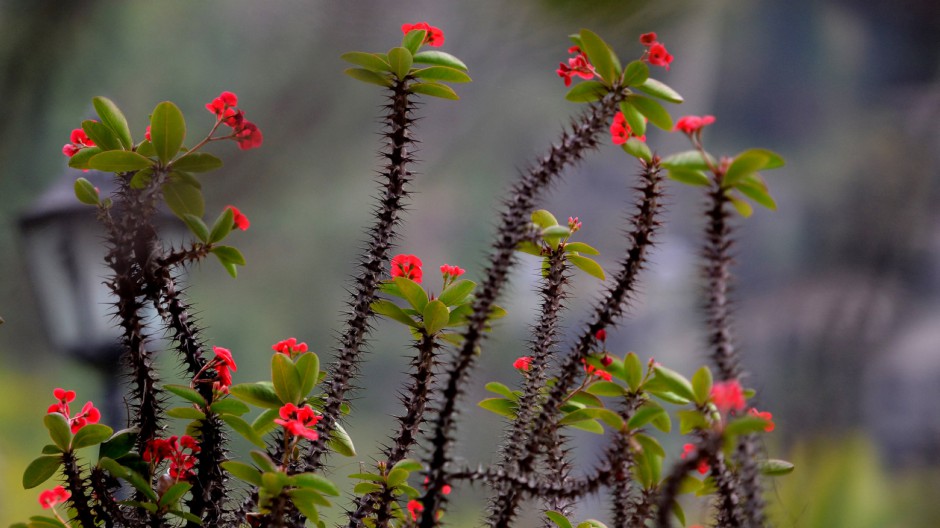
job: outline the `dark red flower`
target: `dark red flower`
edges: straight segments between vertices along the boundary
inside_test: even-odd
[[[233,358],[231,351],[225,348],[215,346],[212,351],[217,355],[213,362],[213,366],[218,374],[217,389],[223,392],[227,393],[233,381],[231,372],[237,371],[237,366]]]
[[[54,488],[42,491],[39,496],[38,500],[43,509],[47,509],[52,508],[58,504],[65,502],[70,498],[71,494],[63,486],[59,485]]]
[[[237,105],[237,97],[233,92],[224,91],[211,102],[205,105],[208,110],[216,115],[218,120],[224,116],[226,109],[233,107]]]
[[[588,364],[586,360],[582,359],[582,362],[585,370],[588,375],[592,375],[600,378],[606,381],[612,381],[612,375],[608,372],[602,369],[599,369],[592,365]]]
[[[673,60],[673,56],[669,54],[664,45],[658,42],[651,45],[649,48],[648,60],[651,65],[658,66],[662,66],[669,70],[669,65]]]
[[[247,121],[244,121],[240,127],[236,129],[235,133],[238,146],[241,150],[247,150],[252,148],[256,148],[261,146],[263,142],[263,136],[261,132],[255,124]]]
[[[642,141],[646,140],[645,135],[641,136],[635,135],[627,122],[623,113],[618,111],[610,128],[610,130],[612,141],[615,145],[621,145],[627,142],[630,137],[635,137]]]
[[[283,426],[290,435],[303,437],[313,441],[318,440],[318,434],[313,428],[321,418],[310,405],[299,408],[292,403],[288,403],[280,408],[279,413],[280,418],[274,420],[275,423]]]
[[[64,155],[71,157],[76,153],[83,148],[95,146],[95,144],[87,135],[83,129],[79,128],[73,130],[70,135],[70,143],[63,146],[62,151]]]
[[[613,362],[613,358],[610,356],[605,354],[600,360],[601,364],[605,367],[609,367]]]
[[[528,371],[533,360],[533,358],[529,356],[523,356],[516,359],[513,363],[513,368],[522,371]]]
[[[246,215],[245,215],[236,207],[232,205],[228,205],[225,209],[231,209],[233,213],[233,228],[237,228],[243,231],[247,230],[250,226],[250,222]]]
[[[678,130],[690,135],[699,131],[704,127],[715,122],[715,117],[711,115],[701,116],[688,115],[677,120],[674,130]]]
[[[657,39],[657,34],[654,32],[648,32],[650,33],[645,33],[640,36],[640,42],[645,46],[649,47],[656,43]]]
[[[194,468],[196,461],[196,455],[201,449],[193,437],[186,435],[181,437],[173,436],[166,439],[154,439],[148,442],[141,456],[143,460],[155,466],[165,460],[170,460],[168,472],[171,478],[178,481],[188,479],[194,476]],[[189,454],[183,451],[189,449]]]
[[[681,459],[686,459],[689,455],[694,455],[696,451],[696,447],[690,443],[686,443],[683,447],[683,451],[681,455]],[[703,475],[707,474],[710,469],[707,460],[703,460],[699,461],[697,468],[698,472]]]
[[[413,24],[402,24],[402,32],[406,34],[413,30],[424,30],[428,32],[423,42],[433,47],[438,47],[444,44],[445,39],[443,31],[439,28],[430,25],[426,22],[420,22]]]
[[[58,401],[47,408],[47,413],[60,413],[65,417],[69,424],[72,434],[76,433],[85,425],[97,423],[100,419],[101,415],[99,410],[95,408],[92,402],[86,402],[81,411],[74,416],[71,416],[70,408],[68,404],[75,399],[76,395],[75,391],[56,388],[53,392],[54,396]]]
[[[714,384],[711,389],[710,398],[721,413],[727,413],[730,411],[742,411],[746,403],[742,387],[737,380],[729,380],[731,381],[719,382]]]
[[[568,59],[568,64],[560,63],[559,68],[555,71],[559,76],[563,78],[566,87],[571,85],[573,75],[586,79],[592,79],[595,74],[594,68],[590,63],[586,55],[579,52],[577,56]],[[573,49],[577,49],[577,47],[569,48],[569,52]]]
[[[759,412],[756,408],[752,408],[748,410],[748,415],[764,419],[768,422],[765,428],[765,432],[772,432],[775,428],[775,424],[772,420],[773,417],[771,412]]]
[[[607,334],[605,329],[600,329],[596,332],[595,336],[596,340],[601,342],[605,342],[607,337]]]
[[[416,256],[408,254],[401,254],[394,256],[391,262],[391,277],[404,277],[412,280],[417,283],[421,283],[423,274],[421,267],[423,262]]]
[[[418,512],[419,513],[423,512],[424,508],[423,503],[417,500],[410,500],[407,504],[407,509],[411,516],[413,521],[417,521]]]

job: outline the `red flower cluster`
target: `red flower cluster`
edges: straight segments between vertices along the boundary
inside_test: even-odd
[[[196,462],[196,455],[201,449],[194,438],[188,435],[178,437],[174,435],[166,439],[154,439],[148,442],[142,454],[142,459],[154,466],[165,460],[170,460],[169,474],[171,478],[178,481],[188,479],[194,475],[193,468]],[[189,450],[188,454],[183,450]]]
[[[748,410],[748,414],[755,417],[761,418],[767,421],[768,423],[765,428],[765,432],[772,432],[775,428],[775,424],[772,420],[772,413],[768,412],[760,412],[755,408],[751,408]]]
[[[703,127],[711,124],[715,122],[715,117],[711,115],[701,116],[688,115],[677,120],[674,130],[677,130],[689,135],[700,131]]]
[[[417,500],[410,500],[407,504],[407,508],[411,516],[413,521],[417,521],[417,514],[423,512],[424,508],[423,503]]]
[[[426,22],[420,22],[413,24],[402,24],[402,32],[407,35],[411,30],[424,30],[428,32],[423,42],[433,47],[441,47],[444,43],[445,39],[443,31],[437,27],[431,26]]]
[[[601,342],[605,342],[607,337],[607,334],[605,329],[600,329],[595,333],[595,337],[597,341]]]
[[[215,114],[218,120],[233,129],[233,136],[241,150],[245,150],[262,146],[263,138],[262,133],[255,124],[246,120],[242,110],[235,108],[237,104],[237,97],[234,93],[226,91],[205,106],[210,112]]]
[[[298,343],[297,339],[293,337],[280,341],[272,346],[272,348],[275,352],[284,354],[292,358],[297,355],[303,353],[308,352],[308,345],[304,342]]]
[[[610,128],[610,130],[612,141],[615,145],[621,145],[627,142],[630,137],[636,137],[641,141],[646,141],[646,135],[638,136],[634,134],[630,126],[627,122],[623,113],[618,111]]]
[[[234,227],[232,228],[237,228],[245,232],[250,226],[250,222],[246,215],[243,214],[239,209],[232,205],[228,205],[225,209],[231,209],[233,213],[233,219]]]
[[[145,139],[148,141],[152,141],[151,132],[151,125],[147,125],[145,132]]]
[[[681,459],[685,459],[689,456],[694,454],[696,450],[694,444],[686,443],[683,447],[683,451],[681,455]],[[701,460],[698,465],[697,470],[702,476],[708,473],[710,468],[706,460]]]
[[[657,66],[664,66],[668,71],[670,63],[673,61],[673,56],[669,53],[663,44],[657,41],[657,35],[653,32],[642,34],[640,40],[641,44],[648,48],[646,56],[647,61],[652,65]]]
[[[318,433],[312,428],[320,420],[320,416],[309,405],[299,408],[292,403],[288,403],[279,409],[279,418],[274,420],[274,422],[285,427],[288,433],[295,436],[301,436],[315,442],[318,438]]]
[[[587,374],[595,376],[600,378],[606,381],[612,381],[612,375],[608,372],[604,370],[600,369],[588,364],[586,360],[582,359],[582,363]]]
[[[576,56],[568,59],[568,64],[561,63],[556,72],[559,76],[563,78],[566,87],[571,85],[573,75],[585,79],[592,79],[596,73],[593,66],[590,63],[586,55],[582,52],[578,46],[573,46],[568,49],[569,54],[576,53]]]
[[[212,351],[217,355],[213,360],[213,366],[218,374],[218,379],[215,383],[215,389],[228,394],[228,389],[232,383],[232,372],[237,371],[237,366],[233,358],[231,351],[225,348],[215,346]]]
[[[86,402],[81,411],[74,416],[71,416],[70,408],[68,404],[74,400],[76,396],[75,391],[56,388],[53,393],[58,402],[49,406],[46,413],[61,413],[67,420],[73,434],[88,424],[98,423],[101,416],[100,411],[94,407],[92,402]]]
[[[38,499],[41,506],[45,509],[52,508],[58,504],[62,503],[69,499],[72,494],[60,485],[48,490],[41,491]]]
[[[730,411],[740,411],[744,409],[746,403],[742,388],[740,384],[736,379],[728,381],[716,383],[711,387],[710,398],[720,412],[724,414]]]
[[[95,144],[87,135],[83,129],[79,128],[72,130],[70,138],[70,143],[64,145],[62,149],[63,154],[69,157],[71,157],[83,148],[96,146]]]
[[[449,278],[454,279],[464,274],[465,270],[457,266],[450,266],[445,264],[440,267],[440,270],[445,279]]]
[[[394,256],[391,262],[391,277],[395,278],[401,276],[412,280],[417,283],[421,283],[423,273],[421,268],[422,262],[419,258],[413,255],[405,254],[401,254]]]
[[[513,363],[513,368],[522,371],[528,371],[533,360],[533,358],[529,356],[523,356],[516,359]]]

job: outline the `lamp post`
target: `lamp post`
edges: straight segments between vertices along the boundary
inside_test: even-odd
[[[55,349],[94,368],[104,378],[106,402],[102,409],[108,420],[117,423],[123,416],[123,403],[119,389],[121,347],[119,330],[113,321],[113,306],[110,289],[103,283],[111,271],[105,263],[104,229],[96,220],[95,208],[77,202],[73,188],[77,170],[68,170],[20,217],[20,227],[23,251],[29,281],[35,291],[45,333]],[[185,233],[167,212],[158,212],[156,222],[163,239],[183,240]],[[113,174],[91,171],[82,175],[101,191],[101,196],[109,196],[116,187]]]

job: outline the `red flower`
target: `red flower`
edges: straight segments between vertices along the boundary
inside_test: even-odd
[[[221,119],[227,109],[237,105],[237,97],[233,92],[223,91],[220,95],[211,102],[205,105],[208,110],[216,115],[217,119]]]
[[[569,216],[568,221],[568,227],[572,233],[576,232],[582,228],[582,223],[579,219],[579,217],[573,217]]]
[[[528,371],[533,360],[533,358],[529,356],[523,356],[518,358],[514,361],[512,366],[516,369],[522,371]]]
[[[231,209],[233,213],[233,228],[237,228],[246,231],[250,226],[250,221],[239,209],[232,205],[228,205],[225,209]]]
[[[145,135],[145,139],[148,141],[152,141],[151,134],[151,125],[148,125],[146,128]]]
[[[751,408],[747,411],[749,415],[764,419],[768,422],[764,430],[767,432],[772,432],[775,428],[775,424],[772,420],[772,414],[769,412],[760,412],[755,408]]]
[[[605,329],[600,329],[596,332],[595,336],[596,340],[601,342],[605,342],[607,337],[607,334]]]
[[[402,32],[407,35],[411,30],[424,30],[428,32],[423,42],[433,47],[438,47],[444,44],[445,39],[443,31],[437,27],[431,26],[426,22],[420,22],[413,24],[402,24]]]
[[[412,280],[417,283],[421,283],[423,273],[421,268],[422,262],[419,258],[413,255],[405,254],[400,254],[393,257],[391,264],[391,277],[404,277]]]
[[[280,341],[272,346],[272,349],[276,352],[292,357],[298,354],[308,352],[308,345],[304,342],[298,343],[296,338],[292,337],[287,339]]]
[[[618,111],[610,128],[610,132],[612,137],[612,142],[616,145],[621,145],[627,142],[630,137],[635,137],[645,142],[646,139],[645,135],[641,136],[635,135],[627,122],[623,113]]]
[[[143,460],[154,466],[165,460],[169,460],[170,464],[168,473],[173,480],[182,480],[191,478],[194,474],[193,468],[196,462],[196,454],[201,450],[194,438],[187,435],[181,437],[173,436],[166,439],[154,439],[148,442],[141,456]],[[189,454],[183,451],[189,449]]]
[[[213,347],[213,351],[216,355],[213,365],[218,375],[218,390],[227,393],[233,381],[231,372],[237,371],[237,366],[233,358],[232,353],[228,349],[220,347]]]
[[[57,504],[62,503],[69,499],[71,495],[63,486],[59,485],[54,488],[47,490],[41,492],[38,499],[41,506],[45,509],[53,508]]]
[[[448,495],[452,492],[452,487],[449,485],[445,484],[441,489],[442,494],[444,495]]]
[[[663,44],[657,42],[652,44],[649,48],[648,60],[651,65],[658,66],[662,66],[669,70],[669,65],[673,60],[673,56],[668,52]]]
[[[76,153],[83,148],[95,146],[95,144],[87,135],[83,129],[79,128],[72,131],[70,137],[70,143],[63,146],[62,151],[64,155],[71,157]]]
[[[657,39],[657,36],[655,32],[648,32],[650,33],[645,33],[640,36],[640,42],[645,46],[649,47],[656,43]]]
[[[694,455],[696,449],[694,445],[695,444],[687,443],[683,445],[683,451],[681,455],[681,459],[686,459],[690,455]],[[697,470],[700,474],[704,475],[707,474],[710,468],[706,460],[701,460],[698,465]]]
[[[709,125],[715,122],[715,117],[711,115],[701,116],[688,115],[677,120],[674,130],[678,130],[690,135],[699,131],[705,126]]]
[[[239,149],[244,150],[260,147],[263,142],[263,136],[261,132],[255,124],[244,120],[240,127],[236,128],[235,134]]]
[[[610,366],[613,362],[613,358],[610,356],[605,354],[601,359],[600,361],[603,366],[606,367]]]
[[[316,425],[320,418],[309,405],[299,408],[292,403],[288,403],[279,409],[279,418],[274,420],[274,422],[285,427],[288,433],[295,436],[301,436],[310,440],[314,441],[318,439],[318,434],[312,427]]]
[[[445,264],[440,267],[440,270],[445,279],[449,278],[455,279],[465,273],[465,270],[457,266],[450,266]]]
[[[742,387],[737,380],[732,380],[728,381],[715,383],[711,389],[710,398],[722,414],[731,411],[741,411],[745,406],[745,400]]]
[[[71,416],[70,408],[68,404],[75,399],[76,395],[75,391],[56,388],[53,392],[54,396],[58,401],[47,408],[47,414],[52,413],[59,413],[63,415],[69,423],[71,431],[74,434],[83,427],[88,424],[98,423],[100,419],[101,415],[99,410],[95,408],[92,402],[86,402],[81,411],[74,416]]]
[[[569,48],[569,54],[573,50],[577,50],[578,56],[568,59],[568,64],[561,63],[556,72],[559,76],[563,78],[566,87],[571,85],[572,79],[575,75],[584,79],[592,79],[595,74],[594,68],[590,63],[586,55],[576,47]]]
[[[423,512],[424,508],[423,504],[417,500],[410,500],[407,504],[407,508],[413,520],[413,521],[417,521],[417,514]]]
[[[582,363],[587,374],[595,376],[600,378],[606,381],[612,381],[612,375],[608,372],[604,370],[596,368],[595,366],[588,364],[586,360],[582,359]]]

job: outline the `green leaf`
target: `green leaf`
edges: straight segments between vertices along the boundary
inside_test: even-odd
[[[45,427],[49,430],[50,436],[54,444],[64,451],[70,451],[70,447],[72,435],[68,421],[65,416],[57,412],[53,412],[45,415],[43,419]]]
[[[628,427],[633,430],[638,429],[655,420],[660,416],[666,415],[668,420],[667,412],[660,405],[652,401],[647,401],[637,410],[627,423]]]
[[[392,469],[399,469],[408,472],[412,472],[419,471],[423,470],[424,466],[419,461],[411,459],[403,459],[395,464]]]
[[[709,165],[699,151],[695,150],[686,151],[671,155],[665,158],[661,162],[661,166],[670,170],[675,169],[710,171]],[[715,160],[710,158],[712,166],[717,165]]]
[[[135,151],[139,154],[149,158],[157,155],[151,141],[145,140],[138,145]]]
[[[689,475],[686,475],[680,482],[679,488],[677,492],[679,495],[691,493],[695,493],[702,488],[702,482],[696,478]]]
[[[626,100],[642,114],[649,119],[649,122],[666,131],[671,131],[673,127],[673,121],[669,114],[659,103],[652,99],[646,97],[635,95],[630,95]]]
[[[349,52],[340,56],[341,59],[371,71],[380,73],[391,71],[390,64],[378,55],[373,53],[359,52]]]
[[[176,516],[193,523],[197,525],[202,525],[203,523],[202,519],[192,513],[176,509],[170,509],[166,510],[168,514]]]
[[[272,378],[275,392],[282,402],[296,404],[300,403],[304,396],[300,392],[301,384],[299,374],[293,362],[286,355],[277,353],[272,356],[271,368],[272,370]]]
[[[151,167],[153,163],[150,159],[143,156],[135,152],[119,150],[112,150],[99,153],[91,158],[88,162],[89,167],[93,169],[105,172],[112,172],[119,173],[135,171],[146,168]]]
[[[570,522],[562,513],[555,511],[546,511],[545,513],[546,517],[558,526],[558,528],[573,528]]]
[[[196,404],[201,407],[205,407],[207,403],[203,397],[196,390],[184,385],[166,384],[163,385],[163,389],[176,395],[188,401]]]
[[[676,412],[680,422],[680,433],[684,435],[688,434],[693,431],[699,429],[705,429],[708,427],[708,423],[700,411],[696,410],[680,410]]]
[[[134,446],[137,438],[138,428],[128,428],[116,432],[106,441],[100,445],[99,452],[99,458],[106,458],[117,459],[130,453]]]
[[[476,283],[468,280],[458,280],[442,291],[437,299],[447,306],[451,306],[463,303],[476,286]]]
[[[323,494],[333,496],[338,496],[340,492],[336,485],[323,476],[308,472],[294,475],[291,478],[292,485],[304,488],[311,489]]]
[[[725,428],[726,435],[738,435],[754,433],[765,432],[765,428],[771,423],[762,417],[747,415],[730,421]]]
[[[89,160],[96,155],[102,152],[100,147],[94,146],[96,147],[86,147],[81,149],[69,158],[68,165],[69,167],[83,170],[92,168],[88,164]]]
[[[420,285],[408,278],[399,276],[393,279],[395,283],[402,295],[409,303],[412,307],[420,313],[423,313],[424,309],[428,302],[428,295]]]
[[[544,228],[541,232],[541,235],[546,238],[562,238],[567,237],[571,235],[571,230],[566,226],[559,225],[555,225]]]
[[[681,527],[686,525],[686,519],[684,511],[681,505],[677,500],[672,502],[671,510],[673,514],[679,522]]]
[[[425,332],[430,335],[434,334],[441,330],[448,324],[450,313],[446,305],[439,300],[433,300],[428,302],[423,311],[423,321]]]
[[[219,417],[236,432],[253,444],[261,448],[265,448],[267,447],[264,441],[252,427],[248,422],[237,416],[229,414],[224,414]]]
[[[176,483],[166,490],[160,498],[158,505],[162,507],[166,507],[177,504],[184,495],[191,489],[192,485],[189,482],[181,481]]]
[[[217,246],[210,250],[210,252],[217,256],[217,257],[225,268],[234,279],[237,275],[236,265],[245,265],[245,260],[240,251],[233,247],[227,246]]]
[[[257,450],[251,450],[249,454],[256,465],[263,472],[271,472],[278,471],[278,467],[277,465],[266,452]]]
[[[332,450],[346,457],[356,457],[356,452],[355,447],[351,438],[346,430],[339,424],[335,424],[334,429],[330,437],[328,445]]]
[[[40,485],[54,475],[62,463],[62,455],[48,455],[46,456],[41,456],[35,459],[29,464],[24,472],[22,479],[22,484],[25,489],[30,489]]]
[[[608,92],[608,88],[602,83],[598,81],[586,81],[577,84],[569,90],[565,97],[565,99],[571,102],[593,102],[602,99]]]
[[[179,419],[192,420],[204,420],[206,416],[205,413],[192,407],[176,407],[166,410],[167,417],[168,416]]]
[[[226,414],[241,415],[250,412],[250,409],[247,405],[236,399],[227,398],[215,401],[210,406],[211,411],[217,414]]]
[[[624,380],[633,391],[635,391],[639,388],[643,375],[643,366],[637,354],[633,352],[629,352],[624,359],[624,370],[625,378]]]
[[[179,108],[171,102],[165,100],[156,106],[151,116],[151,140],[158,158],[166,164],[176,156],[183,144],[186,133],[186,127],[183,115]]]
[[[468,67],[464,63],[454,56],[445,52],[437,51],[423,51],[413,55],[413,61],[416,63],[445,66],[465,71],[468,71]]]
[[[478,406],[485,409],[514,420],[518,403],[502,398],[489,398],[483,400],[478,403]]]
[[[143,189],[147,187],[151,184],[154,172],[153,169],[148,167],[135,172],[131,179],[129,184],[132,189]]]
[[[225,208],[215,221],[212,228],[211,233],[207,233],[207,243],[217,243],[224,239],[234,228],[234,211],[230,208]]]
[[[751,184],[750,182],[740,182],[734,186],[740,192],[760,205],[771,210],[776,210],[777,206],[776,203],[763,186]]]
[[[409,473],[406,471],[398,469],[392,469],[389,473],[387,479],[387,487],[393,488],[403,483],[406,483]]]
[[[209,242],[210,237],[208,228],[200,217],[190,214],[186,214],[181,218],[193,234],[201,241],[205,243]]]
[[[198,217],[203,217],[205,210],[205,205],[203,196],[201,190],[194,186],[180,179],[175,179],[171,178],[162,187],[163,194],[167,205],[178,217],[182,218],[186,214],[191,214]]]
[[[531,221],[542,229],[559,225],[559,223],[554,215],[553,215],[547,210],[542,209],[534,211],[531,215]]]
[[[25,527],[30,528],[69,528],[63,523],[55,518],[37,515],[30,517],[30,523]]]
[[[102,123],[111,129],[123,145],[123,148],[130,149],[133,147],[133,142],[126,118],[116,104],[109,99],[104,97],[93,97],[93,105]]]
[[[501,395],[507,398],[513,400],[518,398],[509,387],[504,384],[497,382],[489,382],[484,386],[485,390]]]
[[[405,48],[400,47],[390,49],[388,55],[389,63],[391,67],[391,71],[400,79],[404,79],[408,74],[413,63],[413,59],[412,52]]]
[[[72,441],[72,449],[75,450],[86,447],[100,444],[110,438],[113,433],[113,428],[102,424],[85,424],[75,435]]]
[[[307,396],[316,384],[319,376],[319,371],[320,365],[319,358],[314,352],[306,352],[301,354],[296,358],[295,365],[296,369],[300,378],[301,385],[300,392],[303,397]]]
[[[580,269],[588,274],[601,280],[605,280],[605,275],[601,266],[595,260],[579,255],[569,254],[565,256],[567,260]]]
[[[652,161],[652,154],[647,144],[639,138],[631,137],[622,146],[623,150],[630,155],[648,162]]]
[[[620,110],[629,126],[630,126],[631,134],[637,136],[642,136],[646,134],[646,119],[628,100],[624,100],[619,105]]]
[[[89,205],[98,205],[100,202],[100,198],[98,192],[90,181],[84,178],[79,178],[75,181],[74,188],[74,192],[77,199],[82,203]]]
[[[260,487],[261,485],[261,471],[251,465],[238,461],[230,460],[220,463],[221,467],[235,477],[241,480]]]
[[[172,168],[179,171],[194,172],[199,173],[212,171],[222,167],[223,163],[219,158],[211,154],[203,152],[194,152],[185,155],[176,160],[172,164]]]
[[[118,150],[122,150],[122,145],[121,141],[111,129],[102,123],[91,120],[86,120],[82,122],[82,128],[90,139],[103,151]]]
[[[562,426],[593,419],[599,419],[615,430],[620,430],[623,426],[623,419],[615,412],[605,408],[584,408],[572,412],[563,417],[558,423]]]
[[[595,255],[600,255],[599,251],[594,248],[586,243],[578,242],[567,242],[564,248],[566,252],[575,252],[580,254]]]
[[[355,486],[353,491],[355,494],[362,495],[380,491],[383,489],[383,486],[370,482],[361,482]]]
[[[742,217],[746,218],[750,217],[753,213],[753,209],[750,204],[743,200],[737,197],[728,195],[729,200],[737,211]]]
[[[621,84],[624,86],[635,86],[643,84],[649,77],[649,67],[645,62],[638,60],[629,63],[624,70],[623,78]]]
[[[613,85],[618,74],[616,66],[617,60],[613,52],[607,44],[596,34],[586,29],[580,30],[581,50],[585,53],[597,72],[605,82],[609,86]]]
[[[433,66],[417,70],[413,74],[414,77],[428,80],[461,83],[471,82],[472,80],[469,76],[461,70],[445,66]]]
[[[668,387],[670,391],[681,397],[691,401],[695,401],[695,395],[691,383],[682,375],[668,368],[657,365],[654,369],[655,376],[660,380]]]
[[[251,423],[252,427],[259,435],[263,435],[275,427],[274,420],[279,417],[279,409],[268,408],[261,413]]]
[[[583,521],[577,525],[577,528],[608,528],[605,524],[595,519],[588,519]]]
[[[246,383],[234,385],[229,388],[230,394],[240,400],[259,407],[271,409],[279,409],[284,404],[278,397],[274,390],[273,385],[269,382],[259,382],[255,383]]]
[[[637,433],[632,436],[640,446],[644,452],[653,454],[660,457],[665,457],[665,451],[659,442],[654,438],[645,434]]]
[[[674,168],[669,170],[668,175],[669,178],[684,184],[696,186],[708,186],[712,183],[707,175],[700,170],[693,170],[682,168]]]
[[[795,468],[794,464],[784,460],[776,459],[768,459],[760,462],[760,470],[763,475],[776,476],[785,475],[791,473]]]
[[[368,69],[358,68],[349,68],[344,71],[344,73],[355,79],[360,81],[385,87],[389,87],[392,85],[392,81],[388,76],[377,73]]]
[[[421,326],[393,302],[383,299],[379,299],[372,303],[371,307],[372,311],[376,314],[385,316],[409,326],[416,328]]]
[[[622,387],[615,383],[604,381],[601,381],[590,384],[585,390],[592,395],[610,397],[617,397],[626,395],[627,391]]]
[[[694,401],[702,406],[709,400],[713,379],[710,370],[707,366],[702,366],[694,373],[691,382],[695,398]]]
[[[637,89],[649,95],[674,103],[682,103],[684,100],[680,94],[670,87],[655,79],[649,78],[641,84],[635,86]]]
[[[453,89],[448,86],[434,82],[412,83],[408,89],[414,93],[418,93],[430,96],[452,100],[459,100],[459,97]]]
[[[585,420],[587,421],[582,421],[571,424],[568,426],[570,427],[601,435],[605,433],[604,427],[600,423],[595,420]]]
[[[409,51],[412,55],[416,53],[423,43],[427,35],[428,31],[423,29],[413,29],[404,35],[401,46]],[[388,54],[391,55],[391,50]]]

